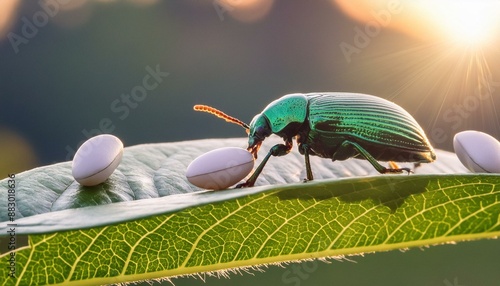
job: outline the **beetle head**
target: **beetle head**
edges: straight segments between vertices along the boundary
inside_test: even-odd
[[[257,114],[253,119],[250,124],[249,129],[248,142],[248,146],[247,150],[253,154],[254,158],[257,158],[257,153],[264,139],[272,134],[272,131],[268,120],[265,115],[261,114]]]

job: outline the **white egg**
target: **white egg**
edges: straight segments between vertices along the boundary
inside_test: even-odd
[[[202,155],[193,160],[187,168],[186,175],[188,181],[194,185],[205,189],[218,190],[225,189],[237,183],[248,175],[252,171],[254,164],[254,159],[251,153],[244,149],[233,147],[226,147],[213,150]]]
[[[104,182],[114,171],[120,163],[123,155],[123,144],[120,139],[112,135],[106,134],[102,134],[91,138],[82,144],[75,154],[72,164],[72,174],[76,181],[85,186],[93,186]]]
[[[458,133],[455,135],[453,143],[455,152],[463,165],[473,172],[480,173],[500,173],[500,144],[497,139],[487,134],[482,132],[469,130]]]

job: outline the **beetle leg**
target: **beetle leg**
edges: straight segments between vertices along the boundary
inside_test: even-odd
[[[255,182],[262,171],[269,158],[272,156],[283,156],[289,153],[292,148],[292,142],[287,140],[286,144],[278,144],[272,147],[268,153],[259,165],[251,176],[245,183],[239,184],[235,187],[237,188],[248,187],[252,187],[255,183]]]
[[[310,151],[309,146],[306,144],[300,144],[299,147],[299,149],[304,156],[305,157],[306,173],[307,178],[303,180],[305,182],[313,180],[313,176],[312,171],[310,164],[310,158],[309,160]]]
[[[374,157],[370,154],[362,147],[358,144],[354,142],[346,140],[342,143],[341,148],[344,148],[349,146],[349,145],[355,148],[359,153],[363,157],[372,164],[372,165],[378,172],[383,174],[386,173],[400,173],[404,171],[408,172],[408,175],[411,171],[411,169],[407,168],[387,168],[378,163]]]
[[[394,169],[396,170],[400,170],[407,171],[408,175],[409,174],[414,172],[410,169],[408,168],[400,168],[398,164],[396,162],[392,161],[388,161],[388,164],[390,168],[388,170]]]

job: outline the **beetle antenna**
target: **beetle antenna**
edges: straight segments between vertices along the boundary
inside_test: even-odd
[[[206,112],[214,115],[219,118],[224,119],[225,121],[239,125],[248,130],[250,129],[249,125],[238,119],[228,115],[221,111],[212,107],[205,105],[195,105],[193,108],[194,110],[199,111]]]

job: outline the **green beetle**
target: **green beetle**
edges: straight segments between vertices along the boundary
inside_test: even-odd
[[[255,116],[249,125],[216,109],[202,105],[196,105],[193,109],[211,113],[230,122],[235,123],[247,129],[248,134],[248,151],[252,153],[255,158],[263,141],[268,136],[275,134],[283,138],[284,144],[274,145],[249,179],[237,187],[252,186],[270,157],[287,155],[291,151],[293,144],[291,140],[296,139],[299,151],[305,158],[307,180],[314,180],[309,160],[310,155],[328,158],[333,161],[351,158],[367,159],[379,173],[400,173],[404,171],[410,172],[409,168],[386,168],[376,161],[416,162],[421,163],[431,162],[436,159],[436,155],[423,130],[411,115],[401,107],[390,101],[371,95],[355,93],[331,92],[330,93],[288,94],[272,102],[259,114]]]

